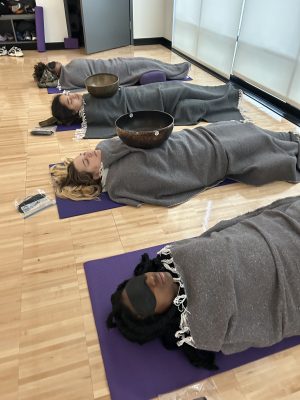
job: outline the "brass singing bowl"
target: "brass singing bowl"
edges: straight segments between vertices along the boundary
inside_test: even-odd
[[[152,111],[138,111],[122,115],[115,121],[116,131],[122,141],[129,146],[138,148],[149,149],[160,146],[170,135],[174,126],[174,118],[168,113],[160,111],[150,110]]]
[[[98,74],[92,75],[85,79],[85,85],[88,91],[92,96],[100,98],[105,97],[110,97],[114,95],[117,91],[119,87],[119,79],[117,75],[106,73],[100,73]]]

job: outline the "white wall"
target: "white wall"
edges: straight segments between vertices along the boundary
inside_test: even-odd
[[[144,38],[163,37],[165,33],[165,27],[164,23],[165,13],[165,0],[132,0],[133,6],[133,35],[134,39],[140,38]]]
[[[63,42],[64,38],[68,37],[67,27],[66,22],[64,4],[63,0],[36,0],[36,6],[43,6],[44,18],[45,40],[46,43],[57,42]]]
[[[132,0],[133,8],[133,39],[146,38],[164,37],[171,41],[172,37],[173,9],[173,0]],[[64,4],[63,0],[36,0],[36,6],[42,6],[44,10],[44,16],[45,38],[46,43],[57,42],[63,42],[66,37],[68,36],[65,15]]]

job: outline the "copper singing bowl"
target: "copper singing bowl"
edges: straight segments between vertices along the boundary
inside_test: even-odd
[[[117,91],[119,87],[119,79],[117,75],[106,73],[99,73],[91,76],[85,79],[85,85],[88,91],[92,96],[97,97],[110,97],[114,95]]]
[[[138,111],[122,115],[115,121],[116,131],[122,141],[129,146],[146,149],[154,148],[160,146],[170,135],[174,126],[174,118],[168,113],[160,111]]]

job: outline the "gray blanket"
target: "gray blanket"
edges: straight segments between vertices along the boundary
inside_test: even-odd
[[[238,181],[253,185],[259,185],[278,180],[294,182],[300,181],[300,176],[298,167],[299,151],[299,142],[297,137],[291,133],[275,133],[264,130],[250,123],[242,123],[234,121],[211,124],[205,127],[198,127],[191,130],[184,130],[179,133],[172,133],[168,140],[161,146],[155,149],[147,150],[133,148],[123,144],[119,138],[103,141],[96,147],[101,149],[104,167],[109,168],[106,181],[106,188],[111,199],[118,202],[135,206],[145,203],[163,206],[174,206],[186,201],[199,192],[215,185],[228,177]]]
[[[96,98],[88,94],[84,96],[84,112],[85,116],[83,126],[87,126],[85,138],[107,138],[115,135],[115,120],[120,116],[125,113],[143,110],[157,110],[164,111],[172,115],[174,118],[175,125],[193,125],[202,120],[209,122],[232,120],[242,120],[243,118],[238,109],[240,92],[230,84],[210,87],[206,87],[183,82],[165,82],[163,83],[155,83],[143,86],[120,88],[116,95],[109,98]]]
[[[180,329],[176,334],[178,345],[186,343],[198,348],[213,351],[221,351],[226,354],[242,351],[250,347],[265,347],[270,346],[288,337],[300,334],[300,196],[277,201],[268,206],[234,219],[222,222],[201,236],[177,242],[162,250],[162,254],[172,254],[174,266],[164,263],[165,267],[178,274],[185,294],[173,301],[182,311]],[[186,297],[186,308],[182,305]]]
[[[111,73],[117,75],[121,85],[132,85],[136,84],[144,73],[151,71],[158,70],[164,72],[168,80],[180,80],[185,79],[188,74],[190,67],[190,62],[184,62],[176,64],[169,64],[155,59],[140,57],[135,57],[133,58],[115,58],[106,60],[98,59],[74,59],[66,65],[61,67],[61,73],[59,79],[59,83],[62,89],[66,89],[85,88],[85,83],[84,82],[86,78],[94,74],[101,73]]]

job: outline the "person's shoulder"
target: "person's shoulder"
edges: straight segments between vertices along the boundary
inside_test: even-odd
[[[67,64],[73,66],[74,66],[82,64],[87,62],[88,60],[81,58],[77,58],[72,60]]]

